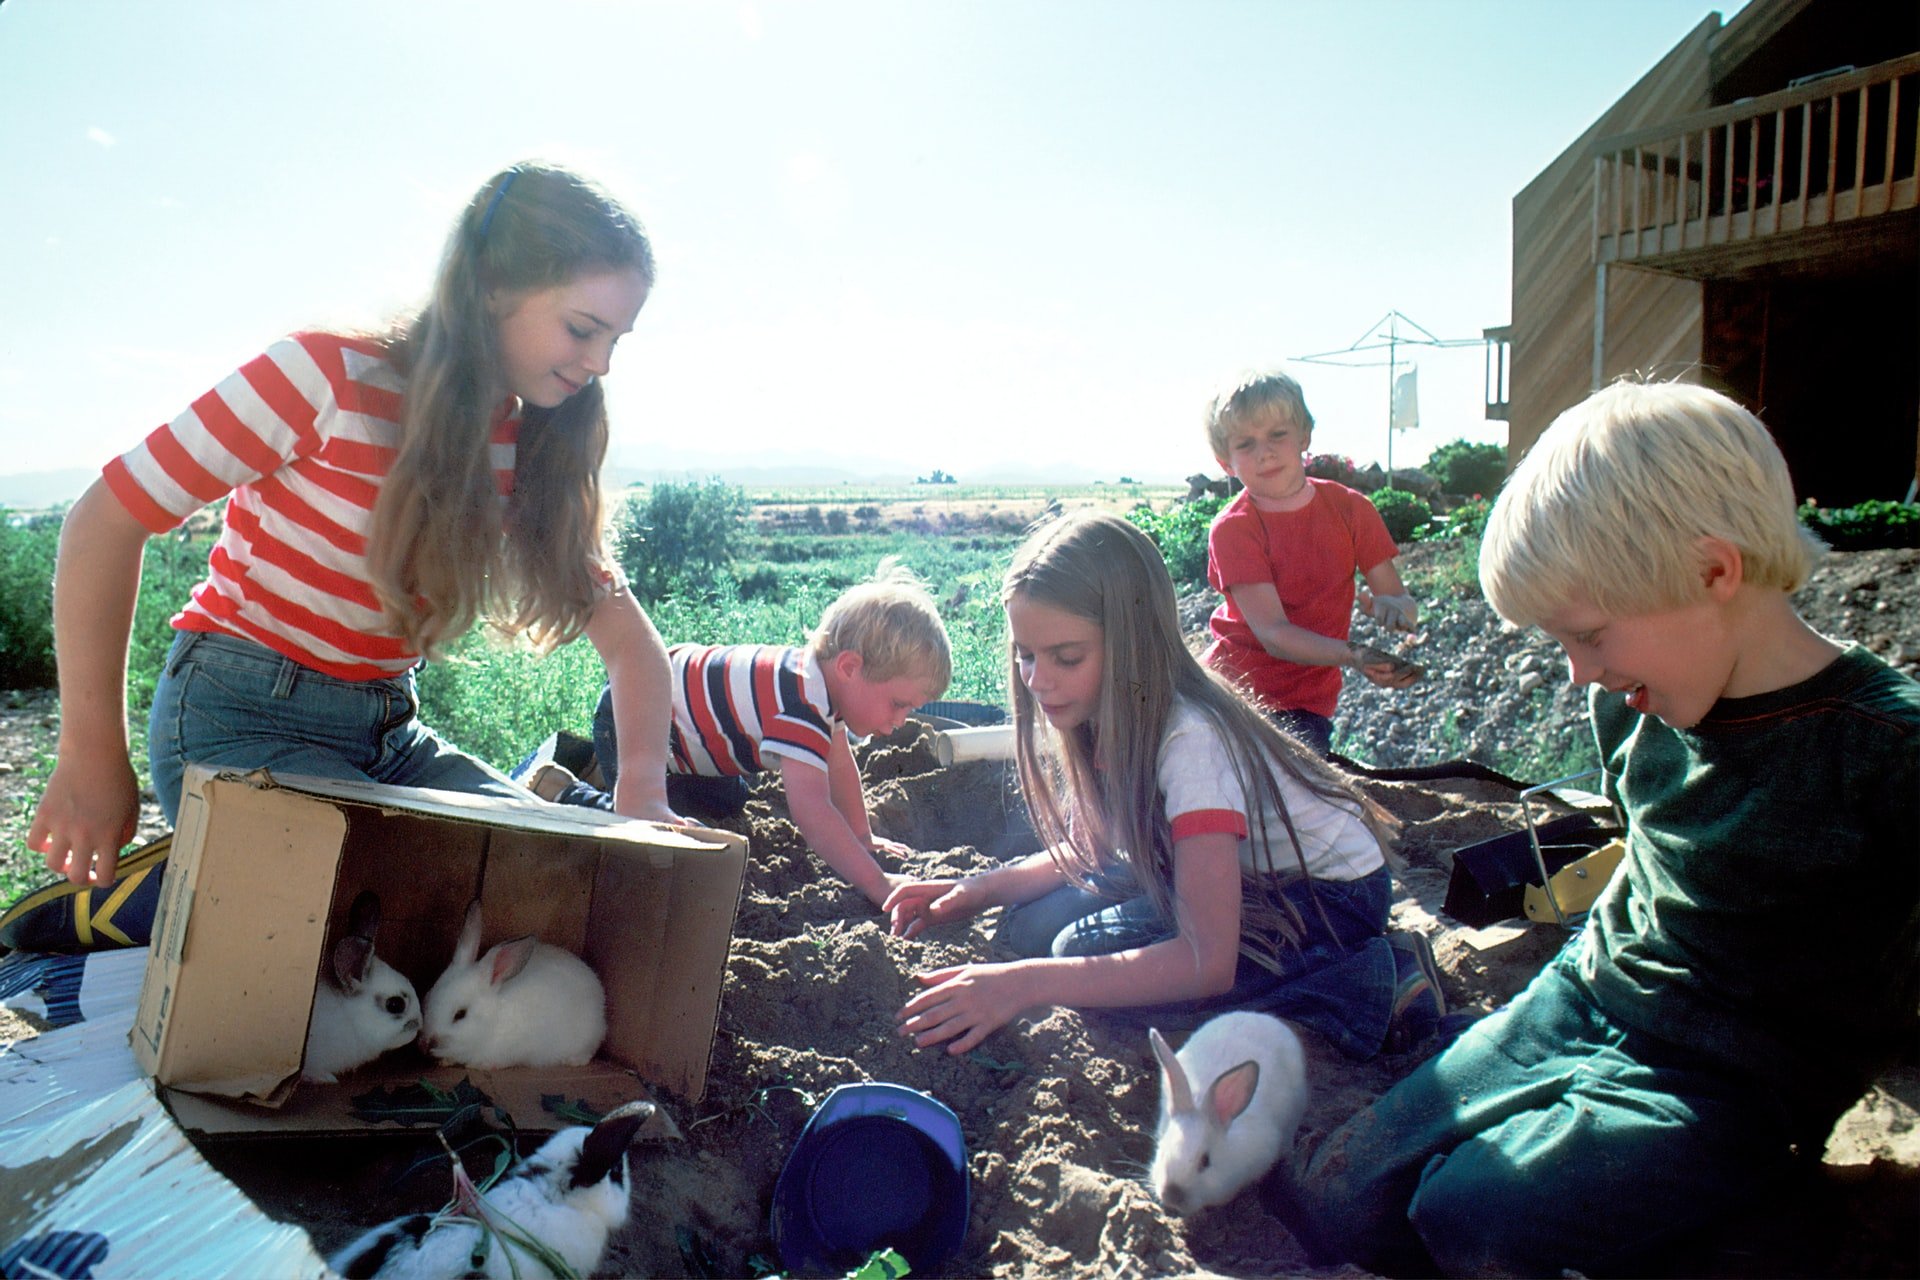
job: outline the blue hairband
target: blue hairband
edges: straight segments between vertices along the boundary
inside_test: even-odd
[[[485,240],[496,211],[514,180],[519,176],[520,170],[516,167],[508,170],[506,176],[488,202],[478,229],[478,238]]]

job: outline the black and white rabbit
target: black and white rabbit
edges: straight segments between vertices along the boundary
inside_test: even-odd
[[[483,955],[478,952],[483,927],[479,902],[471,904],[451,962],[426,995],[420,1041],[422,1048],[439,1061],[481,1068],[585,1064],[604,1040],[607,1025],[604,987],[590,966],[572,953],[528,935],[496,944]]]
[[[1150,1181],[1157,1200],[1172,1213],[1184,1216],[1228,1201],[1270,1169],[1295,1136],[1309,1098],[1305,1054],[1297,1034],[1284,1021],[1266,1014],[1237,1011],[1216,1016],[1197,1029],[1176,1056],[1156,1028],[1148,1034],[1162,1073],[1162,1100]]]
[[[454,1206],[438,1215],[418,1214],[397,1218],[369,1230],[329,1259],[331,1269],[349,1280],[378,1277],[412,1280],[481,1276],[499,1280],[588,1275],[598,1266],[610,1234],[625,1223],[629,1214],[628,1147],[655,1106],[636,1101],[613,1111],[591,1128],[576,1126],[558,1131],[481,1195],[456,1161]]]
[[[422,1025],[420,1004],[412,982],[375,955],[375,939],[381,918],[378,897],[370,891],[359,893],[350,908],[347,932],[334,942],[322,980],[316,988],[302,1068],[302,1079],[325,1083],[415,1039]]]

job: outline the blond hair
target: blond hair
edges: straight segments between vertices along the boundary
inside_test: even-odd
[[[932,686],[930,697],[946,690],[952,675],[951,646],[936,606],[923,582],[895,556],[883,557],[871,579],[846,590],[829,605],[809,639],[810,651],[823,663],[845,650],[860,655],[864,678],[881,683],[902,676],[923,678]]]
[[[651,285],[655,274],[651,248],[639,220],[601,187],[562,167],[528,162],[498,172],[473,195],[451,233],[428,302],[384,339],[392,365],[406,378],[399,447],[375,503],[367,555],[374,590],[389,618],[413,648],[430,656],[483,616],[548,648],[576,637],[605,591],[612,564],[602,534],[603,502],[599,476],[609,437],[603,390],[597,380],[552,409],[527,406],[519,429],[513,494],[502,509],[488,445],[508,393],[489,296],[493,291],[526,292],[565,285],[585,274],[634,269]]]
[[[1003,604],[1020,597],[1093,622],[1102,629],[1103,683],[1092,721],[1064,734],[1052,730],[1019,675],[1018,650],[1009,638],[1009,686],[1018,774],[1034,829],[1070,883],[1093,889],[1094,875],[1124,855],[1142,891],[1166,920],[1180,920],[1173,886],[1172,837],[1157,776],[1159,751],[1177,697],[1200,710],[1225,743],[1254,828],[1249,833],[1256,869],[1243,871],[1242,954],[1272,968],[1283,945],[1301,940],[1300,921],[1279,893],[1284,881],[1308,875],[1304,852],[1274,773],[1279,770],[1316,795],[1361,817],[1385,849],[1391,841],[1382,812],[1354,792],[1328,765],[1278,729],[1222,677],[1197,661],[1183,640],[1172,581],[1158,549],[1137,526],[1109,513],[1082,509],[1040,527],[1018,548],[1003,584]],[[1293,849],[1292,865],[1283,865],[1279,833],[1267,831],[1264,812],[1276,813]]]
[[[1232,388],[1218,395],[1209,403],[1205,423],[1208,440],[1216,459],[1226,459],[1232,435],[1238,430],[1257,427],[1279,421],[1288,421],[1300,426],[1310,441],[1314,423],[1298,382],[1287,374],[1272,372],[1244,379]]]
[[[1515,468],[1489,515],[1480,552],[1480,585],[1493,608],[1512,625],[1532,625],[1570,602],[1580,601],[1610,616],[1629,617],[1678,607],[1697,598],[1701,586],[1699,541],[1708,537],[1726,540],[1742,552],[1744,582],[1792,593],[1806,582],[1818,554],[1818,545],[1798,521],[1791,478],[1779,448],[1756,415],[1718,392],[1692,384],[1621,381],[1560,414]]]

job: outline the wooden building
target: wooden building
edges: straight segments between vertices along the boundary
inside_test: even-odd
[[[1728,23],[1711,13],[1514,199],[1512,322],[1487,332],[1505,371],[1505,385],[1489,391],[1488,415],[1509,421],[1509,459],[1518,459],[1559,412],[1625,373],[1698,381],[1725,391],[1758,413],[1776,433],[1801,495],[1827,505],[1910,496],[1920,469],[1920,202],[1916,198],[1916,161],[1920,156],[1920,21],[1911,5],[1839,0],[1753,0]]]

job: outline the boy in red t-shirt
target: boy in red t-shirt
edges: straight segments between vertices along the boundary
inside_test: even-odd
[[[1214,520],[1209,533],[1208,579],[1225,598],[1210,619],[1214,639],[1202,660],[1249,688],[1278,724],[1324,755],[1331,750],[1332,717],[1343,682],[1341,667],[1354,667],[1377,686],[1401,689],[1416,680],[1418,672],[1396,664],[1363,665],[1359,652],[1348,643],[1359,572],[1367,584],[1358,594],[1360,606],[1388,627],[1412,632],[1418,613],[1393,561],[1398,549],[1368,498],[1337,482],[1308,477],[1303,460],[1314,424],[1296,380],[1276,372],[1253,378],[1214,400],[1206,417],[1209,441],[1219,465],[1243,484],[1243,490]]]

